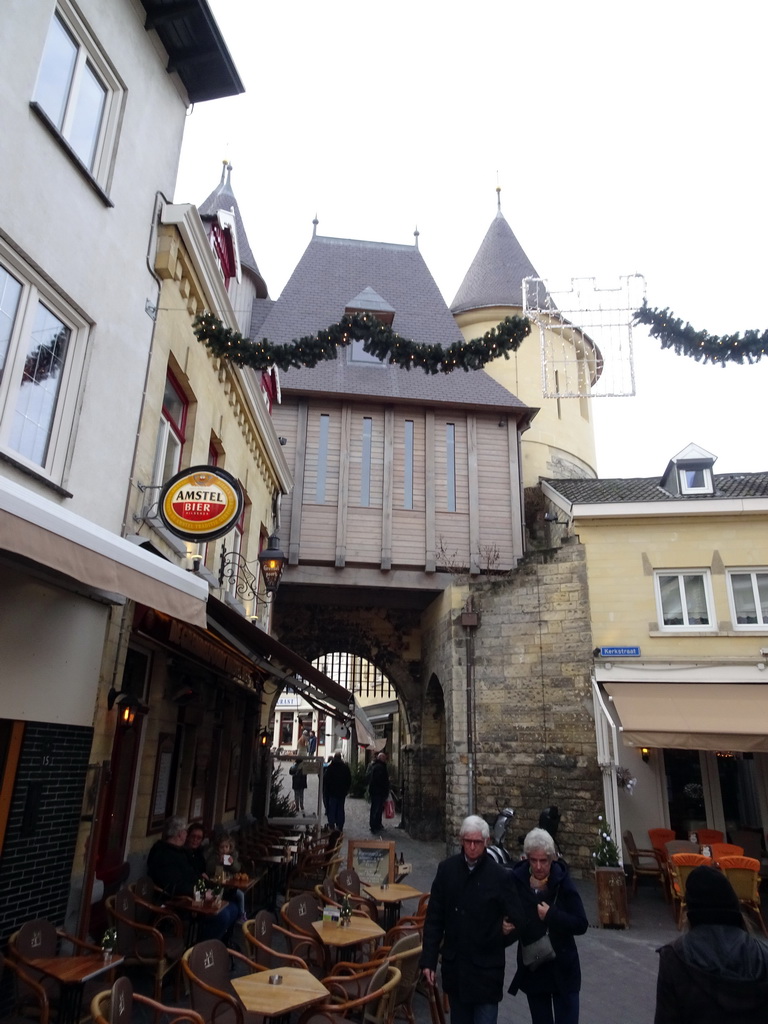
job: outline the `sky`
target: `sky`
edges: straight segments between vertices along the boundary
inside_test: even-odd
[[[768,328],[768,232],[765,42],[768,33],[768,5],[762,0],[644,2],[476,0],[468,5],[395,0],[386,4],[343,0],[267,4],[248,0],[208,0],[247,91],[242,96],[195,105],[188,112],[175,201],[201,203],[219,182],[223,159],[232,162],[232,184],[254,253],[272,298],[277,298],[311,238],[314,216],[321,235],[411,244],[418,227],[420,250],[447,303],[451,302],[496,212],[498,184],[502,211],[540,276],[559,281],[588,276],[609,287],[623,275],[639,273],[645,277],[648,301],[713,334]],[[640,327],[634,333],[636,396],[594,400],[599,476],[660,476],[671,458],[693,441],[716,456],[715,472],[768,471],[764,439],[768,393],[768,359],[753,366],[704,366],[665,350]]]

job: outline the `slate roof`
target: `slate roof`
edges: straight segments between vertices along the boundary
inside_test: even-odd
[[[232,190],[231,181],[232,165],[225,162],[219,185],[197,208],[201,218],[215,218],[219,210],[234,211],[237,239],[241,266],[249,270],[256,279],[255,283],[258,297],[262,299],[267,297],[268,291],[266,283],[259,270],[247,236],[237,201]]]
[[[257,302],[250,334],[253,339],[266,338],[275,344],[306,336],[338,322],[351,302],[369,286],[395,311],[392,327],[402,336],[420,342],[448,345],[463,338],[416,245],[405,245],[326,237],[314,235],[279,299],[264,313],[264,307]],[[281,387],[284,393],[312,393],[379,398],[392,401],[460,404],[465,406],[528,409],[520,400],[483,371],[430,375],[418,369],[408,371],[392,365],[350,364],[347,351],[340,351],[337,358],[314,367],[281,371]]]
[[[493,306],[523,307],[521,280],[526,277],[539,276],[499,209],[451,305],[452,312],[457,313],[467,310]]]
[[[544,481],[572,504],[612,504],[646,502],[683,503],[693,503],[705,500],[751,498],[768,498],[768,472],[752,473],[713,474],[714,494],[672,494],[662,488],[659,477],[603,479],[548,479]]]

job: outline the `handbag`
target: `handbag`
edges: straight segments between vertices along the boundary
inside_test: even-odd
[[[395,802],[391,792],[389,796],[386,800],[384,806],[384,814],[385,818],[390,819],[394,818],[395,814]]]
[[[548,934],[546,933],[538,939],[526,945],[522,945],[522,962],[529,970],[534,971],[544,963],[554,960],[557,957]]]

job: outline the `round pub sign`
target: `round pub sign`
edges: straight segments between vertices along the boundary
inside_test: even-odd
[[[194,466],[177,474],[163,485],[159,501],[159,510],[163,523],[174,534],[184,539],[204,542],[214,539],[228,532],[235,526],[243,507],[243,495],[239,484],[235,478],[225,471],[213,466]]]

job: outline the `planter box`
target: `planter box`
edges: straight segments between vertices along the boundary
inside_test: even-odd
[[[599,926],[604,927],[629,928],[629,918],[626,885],[626,878],[622,867],[596,867],[595,873]]]

